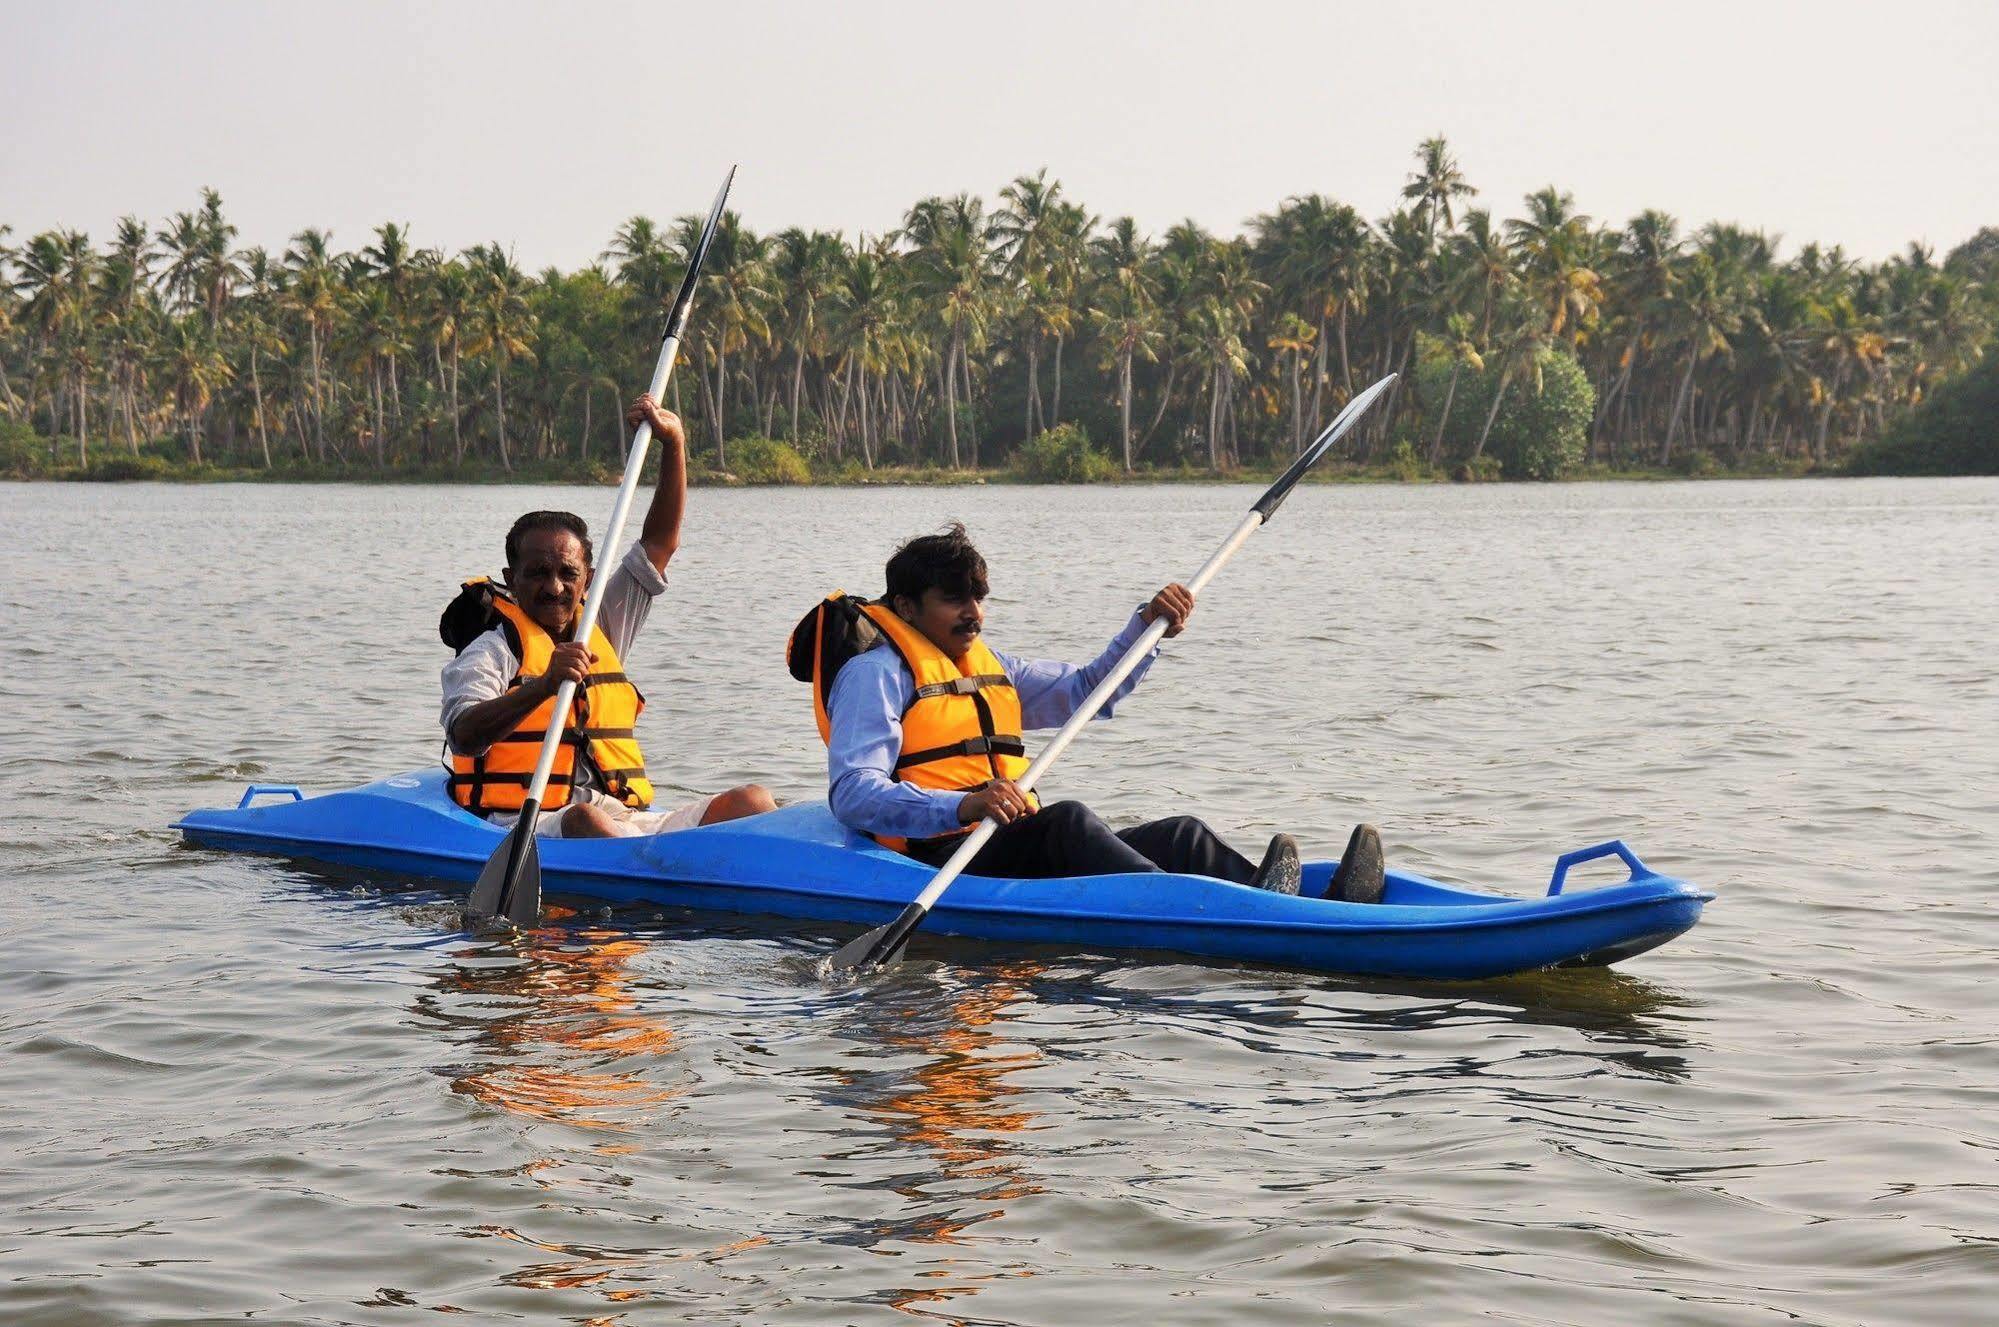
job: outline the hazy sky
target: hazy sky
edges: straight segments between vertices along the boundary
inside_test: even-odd
[[[624,217],[703,209],[728,162],[743,164],[735,199],[749,225],[881,231],[924,194],[983,192],[1043,166],[1098,215],[1132,214],[1153,233],[1186,216],[1227,233],[1294,193],[1328,192],[1376,218],[1394,206],[1419,139],[1445,134],[1485,206],[1513,216],[1525,191],[1555,182],[1591,217],[1618,222],[1651,205],[1693,224],[1726,219],[1878,259],[1919,238],[1943,251],[1999,218],[1999,4],[1675,3],[1348,4],[806,3],[168,4],[0,0],[0,220],[20,237],[51,225],[82,227],[100,242],[127,211],[157,222],[216,186],[244,242],[277,247],[304,225],[330,226],[338,247],[358,247],[381,220],[412,222],[417,243],[453,249],[497,239],[531,267],[589,262]]]

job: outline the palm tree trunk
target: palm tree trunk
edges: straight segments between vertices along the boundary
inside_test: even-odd
[[[449,402],[451,415],[455,463],[462,464],[465,450],[462,432],[459,388],[461,357],[459,337],[454,333],[451,339],[451,351],[449,385]]]
[[[1127,348],[1120,356],[1119,389],[1120,421],[1122,452],[1124,470],[1127,475],[1133,473],[1131,428],[1132,352]]]
[[[1035,425],[1039,407],[1038,368],[1038,338],[1030,337],[1028,349],[1028,376],[1026,400],[1024,406],[1024,430],[1023,441],[1033,438],[1036,433]]]
[[[804,352],[802,343],[795,349],[794,360],[794,369],[790,409],[790,428],[791,442],[796,446],[800,436],[800,414],[804,375]]]
[[[498,433],[498,446],[504,470],[510,474],[512,470],[509,447],[507,439],[504,406],[503,383],[505,367],[505,357],[503,352],[497,358],[494,379],[494,387]]]
[[[1303,357],[1302,351],[1294,350],[1291,355],[1290,374],[1292,409],[1293,455],[1303,454],[1302,435],[1302,389],[1300,379],[1300,368]]]
[[[1065,336],[1058,333],[1056,340],[1056,351],[1054,364],[1053,402],[1049,423],[1049,427],[1058,427],[1061,419],[1061,401]]]
[[[313,395],[314,432],[317,461],[324,466],[326,459],[326,446],[324,430],[324,393],[318,322],[316,318],[308,317],[308,323],[314,386]]]
[[[265,410],[260,381],[258,350],[253,341],[251,361],[255,410],[263,461],[263,468],[269,471],[272,467],[272,463],[265,417]]]
[[[1172,391],[1177,373],[1177,361],[1169,361],[1167,375],[1155,412],[1144,433],[1140,437],[1138,451],[1142,454],[1162,421],[1172,397]]]
[[[375,420],[374,441],[375,458],[379,470],[385,463],[385,423],[384,394],[379,359],[371,363],[371,390],[373,399]]]
[[[1470,458],[1476,461],[1482,454],[1513,373],[1513,365],[1509,362],[1503,370],[1497,385],[1493,401]]]
[[[1313,431],[1315,436],[1324,426],[1323,406],[1323,390],[1327,375],[1327,360],[1329,336],[1328,319],[1322,314],[1319,320],[1314,362],[1313,393],[1311,410]]]
[[[1349,356],[1347,303],[1343,299],[1340,306],[1338,317],[1338,336],[1343,377],[1346,399],[1351,400],[1353,395],[1353,384],[1351,366]]]
[[[1221,458],[1219,433],[1220,421],[1220,369],[1211,369],[1209,390],[1208,435],[1208,446],[1211,470],[1219,474],[1221,467]]]
[[[957,431],[955,366],[959,343],[955,333],[947,351],[942,374],[946,400],[946,414],[949,466],[954,469],[959,467],[959,449]]]
[[[1443,439],[1463,362],[1454,358],[1451,375],[1447,387],[1447,394],[1440,413],[1438,424],[1428,455],[1428,464],[1434,467],[1440,462]]]
[[[1692,381],[1698,361],[1698,346],[1690,350],[1687,367],[1677,394],[1658,464],[1663,467],[1669,464],[1672,450],[1683,409],[1690,396]]]

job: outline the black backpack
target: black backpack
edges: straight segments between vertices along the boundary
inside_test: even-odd
[[[512,598],[502,584],[489,578],[481,577],[463,583],[459,592],[447,605],[440,617],[438,627],[440,639],[456,653],[462,653],[467,646],[497,625],[505,629],[517,657],[521,652],[511,624],[493,605],[496,598]]]
[[[881,629],[861,610],[866,600],[848,596],[838,589],[804,614],[790,635],[786,655],[788,671],[798,681],[812,684],[815,714],[822,739],[830,739],[829,693],[840,669],[852,658],[874,647],[882,637]]]

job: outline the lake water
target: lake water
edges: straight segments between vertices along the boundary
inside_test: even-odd
[[[406,1324],[451,1309],[485,1323],[1426,1323],[1961,1324],[1990,1320],[1999,1274],[1999,852],[1999,690],[1991,676],[1999,585],[1999,480],[1303,489],[1231,564],[1117,721],[1091,731],[1050,779],[1119,822],[1192,809],[1247,848],[1281,827],[1334,856],[1357,818],[1380,824],[1392,863],[1440,878],[1538,894],[1558,852],[1614,836],[1719,896],[1695,931],[1622,967],[1451,985],[1341,979],[1195,962],[932,942],[892,977],[829,987],[814,966],[846,933],[751,920],[579,916],[535,942],[475,942],[457,930],[453,896],[417,881],[182,848],[166,825],[259,779],[329,790],[436,760],[437,612],[463,576],[496,571],[511,516],[541,505],[606,516],[608,489],[1,485],[0,933],[0,1322]],[[823,791],[808,697],[780,662],[787,629],[823,590],[874,592],[895,541],[962,516],[992,561],[991,639],[1020,654],[1088,658],[1158,583],[1190,576],[1255,495],[1245,487],[1166,488],[697,491],[669,590],[629,663],[653,702],[641,729],[656,779],[680,791],[759,779],[788,799]]]

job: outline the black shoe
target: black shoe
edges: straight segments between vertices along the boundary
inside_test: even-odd
[[[1286,895],[1297,895],[1300,887],[1301,873],[1299,852],[1295,839],[1288,834],[1278,833],[1271,838],[1262,861],[1249,883],[1254,887]]]
[[[1384,888],[1384,857],[1378,832],[1372,825],[1360,824],[1355,827],[1328,890],[1328,897],[1341,901],[1360,903],[1376,903],[1381,900]]]

